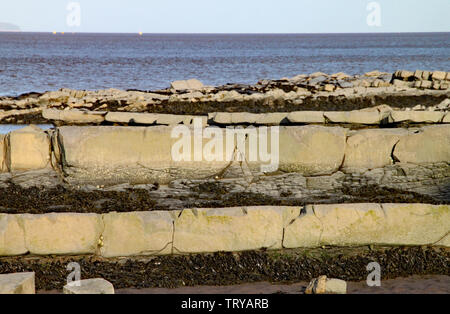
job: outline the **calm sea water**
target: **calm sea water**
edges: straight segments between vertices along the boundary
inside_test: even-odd
[[[264,78],[278,78],[319,71],[333,73],[342,71],[351,74],[358,74],[373,70],[388,71],[403,69],[450,70],[450,33],[367,34],[311,34],[273,35],[265,34],[219,35],[151,34],[140,36],[136,34],[86,34],[0,33],[0,95],[16,95],[24,92],[54,90],[61,88],[84,89],[91,90],[109,88],[149,90],[169,87],[170,81],[197,77],[206,84],[215,85],[230,83],[253,83]]]

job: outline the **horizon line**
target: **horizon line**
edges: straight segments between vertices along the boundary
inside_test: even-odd
[[[61,33],[68,34],[140,34],[145,35],[145,34],[180,35],[235,35],[291,35],[289,34],[296,35],[323,34],[411,34],[434,33],[450,33],[450,31],[409,31],[405,32],[401,31],[383,32],[307,32],[303,33],[299,32],[260,32],[262,33],[254,32],[146,32],[142,31],[130,32],[114,32],[78,31],[69,31],[65,30],[61,31],[23,31],[19,30],[15,31],[11,30],[0,30],[0,33],[22,33],[55,34],[63,34]]]

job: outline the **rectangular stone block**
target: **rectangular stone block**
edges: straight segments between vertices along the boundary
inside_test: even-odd
[[[343,162],[346,142],[347,129],[336,127],[310,126],[304,126],[302,127],[280,127],[279,132],[279,170],[289,172],[298,172],[307,175],[321,175],[330,174],[338,170]]]
[[[292,123],[325,123],[325,121],[324,112],[320,111],[300,111],[298,112],[291,112],[287,115],[287,119]]]
[[[65,171],[71,176],[83,181],[96,179],[113,183],[128,182],[135,183],[158,182],[164,184],[176,178],[203,178],[217,174],[231,162],[225,156],[227,150],[223,149],[218,158],[208,159],[208,152],[204,153],[204,148],[209,141],[203,138],[203,128],[198,135],[192,128],[185,126],[170,127],[166,126],[155,126],[151,127],[59,127],[59,135],[63,148],[63,163]],[[219,129],[219,133],[225,133],[223,129]],[[225,148],[225,143],[221,146]]]
[[[25,272],[23,273],[0,274],[0,294],[35,294],[35,272]]]
[[[225,251],[229,252],[238,251],[253,250],[263,248],[276,249],[281,247],[283,235],[283,228],[295,217],[299,216],[300,208],[290,207],[273,207],[268,206],[264,207],[225,208],[219,209],[187,209],[182,212],[179,218],[175,221],[174,248],[174,253],[195,253]]]
[[[0,214],[0,256],[12,256],[26,254],[28,251],[25,245],[25,238],[24,231],[19,222],[16,215],[4,214]]]
[[[100,216],[95,214],[57,213],[35,215],[29,214],[19,215],[19,221],[23,226],[25,234],[25,245],[31,254],[42,255],[52,255],[91,254],[96,253],[99,242],[103,229],[103,224]]]
[[[312,205],[308,205],[303,208],[300,215],[295,218],[286,227],[284,233],[284,237],[282,246],[286,248],[317,247],[321,245],[321,234],[323,229],[323,225],[314,212],[314,208]]]
[[[339,204],[335,205],[314,205],[306,206],[304,214],[299,216],[295,221],[286,228],[283,246],[287,248],[310,247],[316,247],[324,245],[334,245],[338,246],[353,245],[363,245],[377,242],[377,234],[381,230],[384,217],[383,212],[379,204]]]
[[[436,125],[424,127],[416,131],[411,133],[407,136],[401,138],[395,147],[393,154],[398,161],[405,163],[411,163],[416,164],[427,163],[450,162],[450,125],[445,124],[443,125]]]
[[[435,80],[445,80],[447,73],[442,71],[434,71],[432,74],[432,79]]]
[[[281,124],[283,120],[285,120],[288,114],[284,112],[273,112],[275,113],[270,113],[260,114],[257,118],[255,122],[256,124],[263,125],[279,125]]]
[[[173,226],[175,220],[179,213],[178,211],[169,212],[167,211],[155,211],[151,212],[111,213],[103,215],[104,228],[101,251],[101,255],[105,257],[111,257],[141,255],[156,255],[169,254],[172,252]]]
[[[379,234],[378,241],[383,244],[400,245],[437,245],[446,247],[450,247],[450,205],[407,204],[383,204],[382,206],[386,216],[383,231]]]
[[[353,111],[346,111],[324,112],[324,116],[329,122],[336,123],[362,124],[366,124],[371,125],[376,124],[380,124],[381,120],[383,120],[383,115],[379,111],[375,110],[357,110]]]
[[[47,167],[49,165],[50,157],[50,141],[47,135],[43,130],[36,126],[30,124],[30,126],[11,132],[7,136],[7,144],[8,146],[6,160],[7,167],[9,171],[21,171],[39,169]]]
[[[286,227],[283,246],[287,248],[310,247],[318,247],[326,245],[337,246],[386,245],[439,245],[448,247],[450,243],[448,232],[450,228],[450,205],[406,204],[337,204],[335,205],[321,205],[307,206],[301,215]]]
[[[192,125],[194,119],[200,119],[202,127],[207,125],[207,116],[174,115],[170,114],[139,113],[131,112],[108,112],[105,117],[105,120],[109,122],[129,123],[144,124],[177,125],[177,124]]]
[[[345,159],[343,164],[343,168],[349,170],[356,168],[359,169],[370,169],[381,168],[394,162],[391,155],[394,147],[401,138],[409,134],[408,130],[404,129],[368,129],[364,130],[359,130],[351,133],[347,140],[345,155]]]
[[[436,123],[441,122],[444,116],[445,112],[433,111],[392,111],[391,116],[394,122],[403,122],[408,121],[416,123]]]
[[[94,111],[88,111],[76,109],[68,110],[44,109],[42,113],[44,118],[50,120],[63,121],[67,123],[77,123],[81,124],[98,123],[105,121],[105,116],[106,112]]]

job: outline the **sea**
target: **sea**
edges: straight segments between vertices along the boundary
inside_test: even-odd
[[[169,87],[171,81],[193,78],[199,79],[206,85],[221,85],[229,83],[253,84],[262,79],[276,79],[314,72],[360,74],[374,70],[392,72],[399,69],[410,70],[450,70],[450,32],[444,33],[390,33],[348,34],[141,34],[47,33],[0,33],[0,96],[15,96],[30,92],[43,92],[63,88],[93,90],[112,88],[122,89],[155,90]]]

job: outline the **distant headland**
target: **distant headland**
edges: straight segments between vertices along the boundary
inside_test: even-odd
[[[8,23],[0,22],[0,32],[21,32],[21,31],[20,27],[14,24]]]

